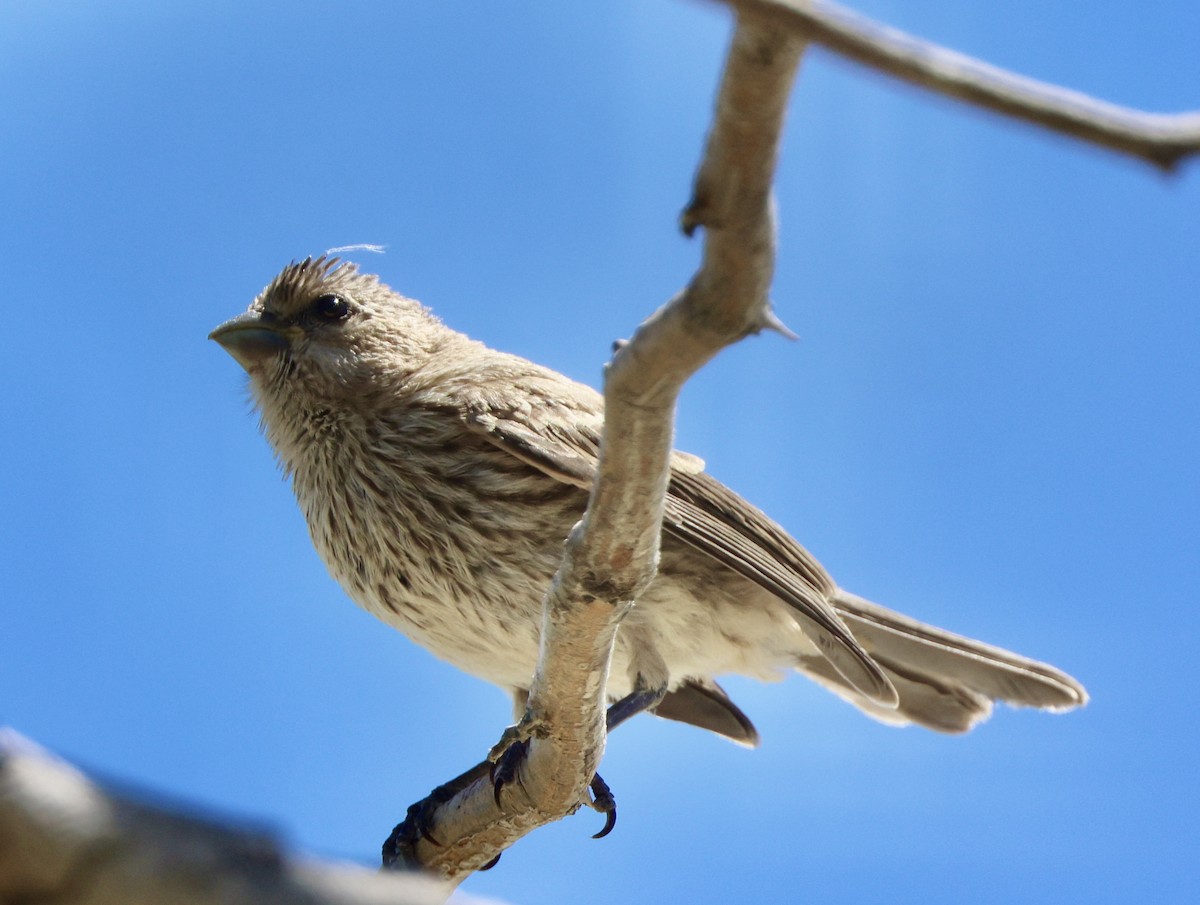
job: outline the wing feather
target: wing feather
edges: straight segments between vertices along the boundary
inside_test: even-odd
[[[771,519],[703,472],[697,458],[676,452],[665,510],[664,531],[710,556],[792,606],[799,625],[841,676],[863,695],[881,707],[894,707],[899,699],[891,681],[859,643],[828,600],[837,587],[816,560]],[[599,452],[599,415],[584,419],[584,423],[563,427],[565,419],[534,418],[528,409],[504,413],[478,409],[463,414],[467,424],[516,457],[560,481],[588,489],[593,479]]]

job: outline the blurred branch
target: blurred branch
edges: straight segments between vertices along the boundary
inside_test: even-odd
[[[71,766],[46,753],[11,730],[0,730],[0,903],[116,905],[432,905],[446,901],[447,888],[423,877],[381,874],[358,867],[301,861],[280,851],[276,842],[267,836],[221,827],[214,823],[138,803],[104,791]]]
[[[738,10],[753,11],[830,50],[899,79],[966,102],[1141,159],[1169,171],[1188,155],[1200,152],[1200,112],[1154,114],[1111,104],[1075,91],[1021,76],[886,26],[837,5],[813,0],[724,0]]]
[[[769,310],[767,295],[774,267],[774,230],[770,194],[786,103],[804,42],[751,16],[740,17],[731,43],[707,149],[683,223],[687,230],[706,227],[704,261],[688,287],[639,327],[632,340],[620,347],[608,367],[605,382],[606,415],[599,469],[585,516],[569,538],[562,564],[545,599],[541,653],[522,726],[530,744],[517,781],[504,786],[498,805],[486,768],[467,772],[473,781],[432,811],[432,832],[438,844],[418,835],[384,856],[455,882],[484,865],[528,831],[578,810],[601,758],[605,740],[605,689],[612,646],[620,619],[655,575],[677,396],[686,379],[725,346],[764,328],[782,328]]]

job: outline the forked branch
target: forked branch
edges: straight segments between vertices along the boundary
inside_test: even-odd
[[[1122,108],[1008,72],[888,28],[833,5],[802,0],[727,0],[738,16],[706,151],[681,225],[687,233],[705,227],[704,261],[685,291],[649,318],[614,356],[605,380],[606,418],[599,471],[584,518],[570,537],[562,564],[544,603],[541,653],[523,726],[530,744],[517,781],[509,784],[498,803],[486,769],[473,772],[474,782],[437,806],[432,819],[438,842],[416,838],[402,860],[456,883],[528,832],[579,809],[604,750],[605,683],[618,624],[638,594],[654,578],[672,442],[674,409],[681,385],[721,348],[763,328],[784,330],[767,302],[776,246],[770,191],[787,100],[803,48],[810,41],[912,83],[1170,168],[1200,148],[1200,114],[1160,116]]]

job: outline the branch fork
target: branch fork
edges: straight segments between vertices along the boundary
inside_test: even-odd
[[[1168,170],[1200,148],[1200,113],[1160,116],[1121,108],[1007,72],[886,27],[833,4],[808,0],[725,0],[738,14],[711,129],[690,200],[679,221],[688,236],[704,226],[703,263],[686,288],[641,325],[631,340],[617,342],[605,375],[605,423],[598,471],[585,515],[568,539],[563,562],[545,598],[539,660],[524,718],[493,748],[492,759],[503,759],[513,742],[521,742],[524,755],[500,793],[492,787],[490,770],[436,809],[439,845],[417,838],[410,863],[453,883],[494,860],[501,851],[533,828],[574,813],[584,803],[605,747],[605,689],[612,649],[620,621],[655,574],[671,451],[675,404],[684,382],[725,346],[764,329],[795,337],[771,310],[768,293],[775,265],[775,221],[771,190],[787,101],[803,51],[811,42],[919,86],[1133,156]]]

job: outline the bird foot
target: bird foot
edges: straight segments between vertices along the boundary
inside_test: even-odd
[[[502,751],[492,764],[490,774],[493,785],[493,794],[496,805],[500,807],[500,796],[503,788],[515,781],[519,782],[519,767],[528,749],[528,738],[511,741]],[[494,747],[493,754],[497,751]]]
[[[493,746],[488,755],[488,760],[492,765],[490,773],[494,789],[495,804],[500,805],[500,795],[504,786],[519,780],[519,766],[527,751],[529,740],[536,737],[542,737],[547,733],[543,721],[533,716],[528,711],[517,723],[506,728],[497,744]]]
[[[502,734],[501,739],[493,746],[488,755],[488,760],[494,764],[499,763],[510,749],[515,745],[526,743],[533,737],[545,737],[546,729],[544,722],[527,712],[516,724],[507,727]]]
[[[599,839],[608,835],[616,825],[617,813],[615,798],[610,788],[600,775],[595,773],[590,783],[591,797],[586,803],[594,810],[605,815],[605,823],[603,827],[598,833],[594,834],[592,838]]]
[[[528,737],[511,741],[498,758],[491,772],[495,802],[500,807],[500,796],[503,788],[514,781],[519,781],[519,767],[528,750]],[[591,796],[584,801],[588,806],[605,816],[605,824],[599,832],[592,836],[597,839],[602,838],[610,833],[616,824],[616,806],[615,797],[610,788],[598,773],[593,775],[589,785]],[[509,730],[518,730],[519,725]]]
[[[541,722],[528,716],[505,730],[500,740],[489,752],[488,758],[449,782],[436,788],[425,798],[409,807],[405,819],[395,827],[381,848],[384,869],[419,869],[421,865],[415,850],[421,840],[440,847],[441,843],[433,832],[433,818],[439,807],[482,777],[488,776],[493,785],[494,801],[500,807],[500,795],[505,786],[519,781],[519,769],[528,749],[529,740],[544,733]],[[602,838],[610,833],[616,824],[616,802],[610,788],[599,774],[595,774],[589,784],[591,795],[585,802],[587,806],[605,815],[605,825],[593,838]],[[481,869],[490,869],[499,860],[498,856]]]
[[[437,803],[430,805],[432,796],[409,807],[405,820],[396,825],[382,847],[382,868],[394,870],[414,870],[420,867],[416,852],[417,843],[423,838],[435,845],[441,845],[430,832],[431,824],[430,818]]]
[[[438,808],[481,777],[489,774],[493,764],[489,761],[483,761],[449,782],[437,787],[424,799],[410,806],[403,821],[395,827],[382,847],[383,867],[389,869],[419,869],[421,864],[416,855],[416,846],[422,839],[437,847],[442,844],[433,833],[433,817]]]

